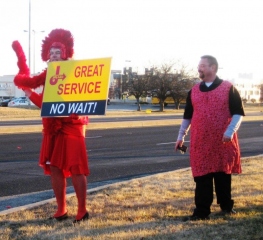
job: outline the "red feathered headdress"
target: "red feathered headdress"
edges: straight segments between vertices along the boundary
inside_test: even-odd
[[[42,47],[42,51],[41,56],[43,61],[48,61],[50,57],[50,51],[51,47],[60,48],[61,50],[61,58],[65,60],[72,57],[74,52],[74,40],[72,35],[70,31],[62,29],[53,29],[49,34],[42,42],[43,42]]]

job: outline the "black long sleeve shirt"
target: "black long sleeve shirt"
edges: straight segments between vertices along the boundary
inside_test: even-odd
[[[242,100],[238,91],[233,85],[230,89],[229,94],[229,106],[230,112],[232,116],[236,114],[236,115],[240,115],[245,116],[244,108],[243,105]],[[188,93],[187,99],[186,100],[186,104],[184,114],[184,119],[191,119],[193,114],[194,109],[192,104],[191,97],[191,89]],[[206,92],[211,91],[218,87],[223,81],[223,80],[216,77],[216,78],[213,82],[208,88],[205,83],[206,82],[202,82],[200,85],[200,91],[202,92]]]

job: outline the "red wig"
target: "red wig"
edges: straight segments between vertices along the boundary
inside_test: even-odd
[[[56,48],[60,48],[61,52],[61,57],[63,60],[67,60],[67,59],[72,57],[74,52],[74,40],[72,35],[70,31],[62,29],[53,29],[49,34],[42,42],[42,51],[41,56],[43,61],[48,61],[50,57],[50,50],[52,47]]]
[[[53,29],[50,33],[43,41],[42,48],[42,52],[41,56],[43,61],[48,61],[50,57],[50,50],[52,47],[56,48],[60,48],[61,52],[61,58],[65,60],[72,57],[74,52],[73,47],[74,43],[73,38],[70,31],[62,29]],[[18,60],[17,64],[19,68],[19,73],[15,76],[14,81],[15,85],[21,88],[32,88],[34,89],[40,86],[45,84],[46,74],[46,69],[41,74],[31,77],[30,76],[30,72],[28,67],[26,63],[26,58],[23,49],[18,41],[14,41],[11,45],[16,53]]]

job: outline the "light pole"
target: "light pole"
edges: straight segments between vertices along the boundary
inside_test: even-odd
[[[28,30],[24,30],[24,32],[28,32],[28,59],[29,73],[30,75],[31,69],[31,0],[29,0],[29,25]]]
[[[34,38],[33,39],[33,74],[35,74],[35,37],[36,33],[40,32],[38,33],[44,33],[45,31],[44,30],[40,31],[38,31],[32,30]]]
[[[126,65],[125,68],[126,69],[128,69],[128,84],[130,80],[130,75],[132,72],[130,65]],[[125,60],[125,63],[131,63],[131,60]]]
[[[28,33],[29,41],[28,45],[29,43],[28,48],[28,57],[29,69],[29,73],[30,75],[31,63],[31,0],[29,0],[29,24]]]
[[[33,34],[33,74],[35,74],[35,37],[36,33],[42,33],[46,32],[44,30],[40,31],[33,30],[31,31]],[[31,72],[31,44],[29,44],[29,58],[28,56],[29,62],[28,60],[29,65],[29,69]],[[31,33],[28,35],[30,36],[29,39],[29,43],[31,43]],[[24,32],[29,32],[28,30],[24,30]]]
[[[31,31],[32,33],[31,26],[31,0],[27,0],[29,1],[29,20],[28,31],[26,30],[24,30],[24,32],[28,32],[28,59],[29,71],[29,75],[31,71]],[[34,67],[33,71],[34,71],[33,73],[35,73],[35,34],[36,32],[37,31],[33,30],[34,34],[34,60],[33,58],[34,63]],[[41,31],[39,32],[43,32],[45,31]]]
[[[131,65],[126,63],[131,63],[131,60],[125,60],[125,69],[129,70],[130,66]]]

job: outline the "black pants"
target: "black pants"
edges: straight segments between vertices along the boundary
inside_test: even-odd
[[[195,203],[196,207],[194,211],[194,215],[201,217],[207,217],[211,213],[210,208],[213,201],[213,180],[214,180],[216,196],[217,196],[217,202],[220,206],[221,210],[227,211],[231,211],[235,202],[231,198],[231,174],[226,174],[223,172],[218,172],[214,173],[210,173],[206,175],[198,177],[193,177],[196,184],[195,195]]]

